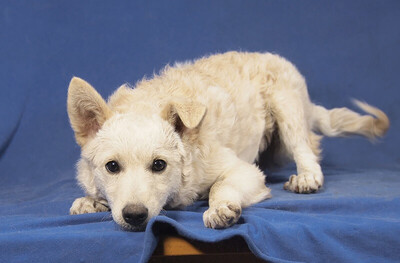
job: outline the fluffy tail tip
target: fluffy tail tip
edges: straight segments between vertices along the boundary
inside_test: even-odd
[[[362,102],[356,99],[351,100],[354,104],[365,112],[369,114],[374,116],[372,128],[372,134],[375,136],[381,137],[385,135],[390,126],[390,122],[389,119],[385,113],[381,110],[364,102]]]

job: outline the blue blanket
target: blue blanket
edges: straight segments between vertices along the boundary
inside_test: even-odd
[[[144,262],[149,259],[165,226],[173,227],[182,236],[200,241],[215,242],[234,236],[242,236],[254,254],[261,258],[275,262],[387,262],[400,261],[400,142],[398,72],[400,65],[400,1],[394,1],[236,1],[210,1],[196,2],[176,1],[111,2],[83,1],[4,1],[0,3],[0,90],[0,262]],[[113,222],[110,213],[101,213],[71,216],[67,213],[74,199],[83,195],[75,181],[74,165],[79,156],[79,148],[75,143],[66,112],[66,93],[69,80],[74,75],[87,79],[105,98],[124,82],[134,83],[145,75],[150,76],[167,64],[227,50],[269,51],[281,54],[296,64],[307,80],[311,99],[327,107],[350,106],[349,97],[364,100],[384,110],[392,121],[392,126],[385,138],[373,144],[360,138],[344,139],[325,139],[323,143],[324,155],[322,165],[326,178],[324,188],[317,194],[301,195],[283,191],[283,184],[294,171],[293,165],[277,170],[267,171],[267,183],[272,189],[273,198],[245,209],[239,223],[222,231],[203,227],[202,214],[207,208],[207,201],[199,201],[181,211],[170,210],[152,219],[144,232],[124,232]]]

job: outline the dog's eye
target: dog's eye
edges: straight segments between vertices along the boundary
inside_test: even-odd
[[[115,161],[111,161],[109,162],[105,165],[107,170],[111,173],[118,173],[120,170],[119,164]]]
[[[153,172],[159,172],[163,171],[166,167],[167,165],[165,161],[160,159],[155,159],[157,160],[154,160],[151,168]]]

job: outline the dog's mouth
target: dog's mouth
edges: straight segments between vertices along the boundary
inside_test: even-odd
[[[120,228],[125,231],[136,232],[143,232],[146,228],[147,222],[146,222],[139,225],[132,225],[124,223],[123,224],[119,224]]]

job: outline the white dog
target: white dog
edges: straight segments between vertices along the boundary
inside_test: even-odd
[[[323,175],[319,162],[319,134],[328,136],[361,135],[371,138],[384,135],[389,126],[389,120],[381,110],[355,100],[358,107],[377,118],[368,115],[362,116],[346,108],[327,109],[310,102],[305,81],[294,65],[279,56],[271,54],[229,52],[166,68],[152,79],[143,79],[133,90],[124,84],[106,101],[85,81],[75,77],[71,80],[68,92],[68,113],[77,142],[82,148],[81,158],[77,166],[77,178],[81,187],[85,190],[86,196],[75,200],[70,210],[71,215],[112,210],[113,219],[126,230],[140,230],[165,207],[179,207],[188,205],[200,198],[209,198],[209,209],[202,215],[205,226],[212,228],[226,228],[237,222],[243,208],[270,197],[270,189],[265,186],[265,176],[254,163],[261,151],[269,150],[276,160],[287,158],[294,160],[297,166],[297,175],[292,175],[283,188],[298,193],[309,193],[317,191],[323,184]]]

